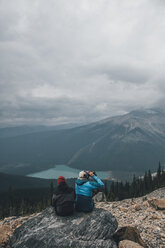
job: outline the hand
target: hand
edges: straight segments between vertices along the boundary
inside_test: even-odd
[[[90,171],[88,172],[89,176],[93,177],[92,176],[94,175],[92,171]]]

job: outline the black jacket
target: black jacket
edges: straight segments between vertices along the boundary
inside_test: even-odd
[[[65,182],[61,182],[57,187],[54,192],[52,199],[52,206],[56,207],[55,208],[56,213],[63,216],[72,214],[74,210],[74,205],[75,193],[73,189],[74,188],[68,187],[68,186]]]

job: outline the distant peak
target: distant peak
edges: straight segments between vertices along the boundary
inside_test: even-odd
[[[142,115],[147,114],[151,115],[160,114],[164,114],[165,113],[164,110],[163,110],[159,108],[151,108],[149,109],[144,109],[134,110],[130,112],[130,114],[137,115]]]

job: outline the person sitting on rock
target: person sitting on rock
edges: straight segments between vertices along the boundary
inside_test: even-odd
[[[56,214],[61,216],[65,216],[72,215],[74,211],[75,195],[74,189],[68,186],[66,182],[66,180],[63,176],[59,176],[61,177],[58,177],[57,182],[58,186],[55,189],[52,199],[52,205],[55,209]]]
[[[88,171],[90,172],[82,171],[81,171],[77,180],[76,181],[76,203],[75,207],[77,211],[90,212],[92,211],[94,207],[94,203],[92,199],[93,192],[91,191],[96,190],[97,190],[103,187],[104,185],[104,183],[93,173],[95,172]],[[90,181],[89,178],[90,177],[95,180],[94,181]]]

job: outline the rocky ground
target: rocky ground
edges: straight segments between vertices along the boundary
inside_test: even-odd
[[[132,226],[137,227],[144,242],[151,248],[165,248],[165,209],[162,205],[162,210],[156,210],[158,202],[156,204],[155,199],[163,199],[161,204],[165,204],[165,188],[161,188],[143,197],[131,199],[115,202],[100,202],[96,203],[96,207],[102,208],[107,210],[111,212],[116,218],[118,222],[119,228],[123,226]]]
[[[6,218],[5,218],[2,220],[0,220],[0,248],[3,247],[5,247],[9,240],[15,230],[28,220],[34,217],[35,216],[39,215],[39,213],[35,214],[34,214],[22,217],[18,217],[14,216]]]
[[[116,218],[118,222],[118,229],[125,226],[137,227],[140,232],[141,237],[148,247],[153,248],[165,248],[165,188],[162,188],[151,193],[143,197],[131,199],[115,202],[97,202],[96,205],[97,208],[102,208],[111,212]],[[24,217],[10,217],[0,221],[0,247],[7,247],[6,245],[10,239],[13,234],[14,230],[21,226],[24,223],[31,219],[35,218],[40,215],[39,213],[28,216]],[[126,247],[125,245],[120,247]]]

